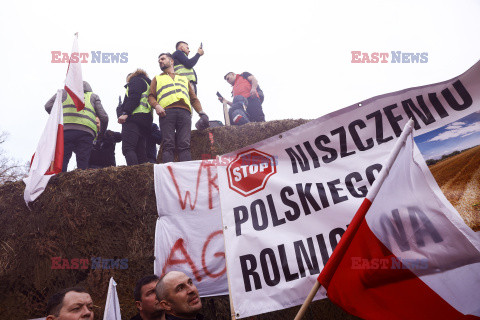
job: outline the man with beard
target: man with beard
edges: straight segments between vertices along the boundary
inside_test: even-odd
[[[166,320],[185,320],[190,319],[203,320],[204,318],[200,313],[202,306],[198,291],[191,278],[182,272],[178,271],[171,271],[161,278],[156,287],[156,294],[161,306],[166,311]]]
[[[139,312],[137,315],[129,320],[165,320],[165,315],[156,296],[155,290],[156,286],[159,281],[159,277],[155,275],[148,275],[139,280],[136,285],[134,291],[134,297],[136,306]]]
[[[186,76],[192,85],[196,94],[197,94],[197,75],[193,67],[195,66],[199,59],[204,53],[202,46],[198,49],[196,54],[190,60],[188,57],[190,51],[189,47],[187,43],[183,41],[179,41],[176,45],[176,51],[171,55],[174,59],[174,72],[180,75]]]
[[[192,86],[187,78],[174,73],[174,61],[170,53],[163,53],[159,55],[158,62],[163,73],[153,78],[150,87],[150,93],[148,99],[149,104],[154,108],[159,116],[160,127],[162,134],[162,159],[163,163],[172,162],[174,158],[175,145],[178,153],[178,161],[191,161],[190,147],[192,106],[199,115],[202,123],[208,124],[208,116],[203,112],[201,104],[196,95]]]

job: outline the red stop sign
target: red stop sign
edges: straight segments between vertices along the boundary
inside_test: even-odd
[[[265,153],[254,149],[250,149],[241,153],[228,165],[227,170],[229,188],[246,197],[264,189],[269,178],[271,176],[276,173],[276,166],[274,157]]]

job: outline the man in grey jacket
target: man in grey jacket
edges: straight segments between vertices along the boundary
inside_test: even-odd
[[[98,135],[100,138],[105,132],[108,125],[108,116],[101,103],[99,96],[92,92],[91,86],[85,81],[83,81],[84,94],[85,102],[85,106],[83,110],[77,111],[72,99],[64,89],[63,91],[62,98],[64,130],[64,155],[62,172],[67,171],[68,164],[73,152],[75,153],[77,162],[77,168],[82,169],[87,169],[94,139]],[[45,105],[46,112],[50,113],[54,103],[56,96],[55,94]],[[100,121],[100,128],[97,127],[96,120],[97,116]]]

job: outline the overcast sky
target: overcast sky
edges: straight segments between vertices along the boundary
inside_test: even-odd
[[[116,121],[115,110],[119,95],[124,96],[125,76],[137,68],[144,68],[151,78],[160,72],[156,57],[162,52],[173,52],[175,43],[180,40],[188,42],[193,55],[202,41],[205,52],[195,67],[199,79],[198,95],[204,109],[212,120],[223,120],[222,106],[215,97],[216,90],[230,98],[231,86],[222,79],[229,70],[238,73],[248,71],[255,75],[265,94],[264,111],[267,120],[306,118],[312,119],[374,96],[411,87],[444,81],[462,73],[480,59],[480,1],[469,0],[441,1],[297,1],[156,1],[10,1],[3,4],[0,14],[0,56],[2,76],[0,87],[0,130],[9,132],[10,138],[3,147],[9,155],[23,162],[29,160],[34,151],[47,119],[43,104],[64,84],[67,63],[52,63],[52,51],[71,52],[74,33],[79,31],[79,51],[89,53],[88,63],[82,64],[84,78],[99,96],[110,118],[109,129],[118,131],[122,128]],[[389,53],[388,63],[351,63],[352,51]],[[391,51],[427,53],[428,63],[391,63]],[[92,51],[128,54],[128,63],[92,63]],[[117,164],[125,164],[120,145],[116,145]],[[193,123],[199,119],[195,113]]]

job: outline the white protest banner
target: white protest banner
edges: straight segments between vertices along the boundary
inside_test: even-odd
[[[219,179],[228,271],[235,315],[240,318],[281,309],[302,304],[316,279],[367,193],[406,122],[410,118],[414,119],[415,139],[425,158],[431,158],[474,147],[478,158],[480,139],[480,62],[461,75],[445,82],[410,89],[375,97],[327,115],[296,128],[225,156],[222,160],[230,164],[217,167]],[[317,293],[316,299],[324,297]]]
[[[154,273],[160,276],[172,270],[179,270],[190,276],[194,281],[201,296],[207,296],[228,294],[225,260],[224,245],[222,230],[217,173],[216,167],[200,161],[186,162],[154,165],[154,173],[156,200],[159,217],[156,224]]]

